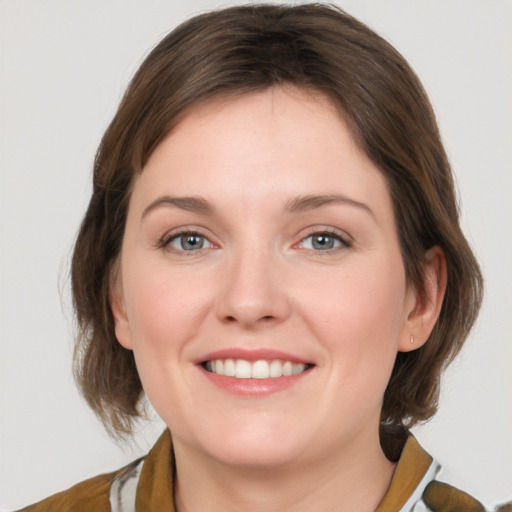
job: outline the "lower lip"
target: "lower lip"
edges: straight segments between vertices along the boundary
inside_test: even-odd
[[[199,365],[199,367],[203,374],[208,378],[211,383],[225,391],[237,396],[244,397],[261,397],[276,393],[288,389],[299,382],[309,374],[312,369],[309,369],[300,374],[296,375],[262,379],[249,378],[245,379],[224,376],[209,372]]]

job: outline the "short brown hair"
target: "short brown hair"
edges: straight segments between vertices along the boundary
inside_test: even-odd
[[[482,296],[482,280],[479,267],[460,228],[453,179],[434,115],[421,83],[401,55],[375,32],[337,7],[319,4],[287,5],[262,4],[233,7],[196,16],[175,29],[155,47],[139,68],[101,142],[95,161],[93,194],[77,238],[72,263],[72,288],[79,331],[75,353],[75,375],[84,397],[112,434],[121,436],[130,433],[134,419],[139,416],[138,405],[143,392],[132,352],[123,348],[116,340],[109,302],[109,292],[120,253],[132,183],[157,145],[194,105],[217,96],[241,95],[284,83],[325,94],[338,107],[359,146],[386,177],[393,203],[407,280],[421,293],[425,251],[436,245],[443,249],[447,260],[448,284],[440,316],[427,343],[413,352],[399,353],[384,398],[381,422],[411,425],[428,419],[436,412],[441,372],[460,350],[477,316]]]

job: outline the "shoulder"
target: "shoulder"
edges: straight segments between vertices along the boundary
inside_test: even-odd
[[[442,469],[439,463],[430,456],[420,445],[411,433],[401,427],[387,427],[381,433],[381,441],[383,449],[389,459],[397,463],[394,475],[388,490],[376,512],[386,512],[390,510],[396,510],[400,512],[451,512],[455,511],[474,512],[486,512],[487,510],[483,504],[469,494],[452,485],[450,479]],[[508,512],[506,508],[497,511]]]
[[[79,510],[92,510],[96,512],[111,512],[110,495],[113,481],[119,481],[123,476],[131,471],[134,467],[138,465],[141,459],[139,459],[116,471],[96,476],[81,482],[66,490],[51,496],[37,503],[24,508],[17,512],[75,512]]]
[[[476,512],[486,512],[491,510],[475,498],[466,492],[454,486],[442,481],[434,480],[428,483],[423,492],[422,497],[423,502],[431,512],[448,512],[453,511]],[[512,512],[512,501],[496,505],[491,509],[495,512]]]
[[[422,500],[432,512],[448,512],[454,510],[460,510],[466,512],[486,512],[484,505],[467,493],[446,483],[434,480],[427,484],[422,495]]]
[[[17,512],[80,512],[85,511],[104,512],[134,510],[173,510],[172,483],[174,479],[172,460],[172,444],[170,432],[166,429],[146,456],[138,459],[116,471],[97,476],[77,484],[69,489],[49,497],[42,501],[22,509]]]

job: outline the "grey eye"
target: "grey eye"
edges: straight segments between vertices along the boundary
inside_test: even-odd
[[[188,251],[193,251],[202,249],[209,243],[207,239],[203,236],[199,234],[195,233],[183,233],[174,237],[169,241],[169,245],[175,249],[179,250]]]
[[[323,251],[333,249],[340,247],[343,243],[340,237],[327,233],[316,233],[311,235],[310,235],[302,240],[302,247],[306,249],[310,249],[318,251]]]

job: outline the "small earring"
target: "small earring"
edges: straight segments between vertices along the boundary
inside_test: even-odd
[[[414,344],[414,337],[415,336],[411,335],[410,342],[412,344]]]

